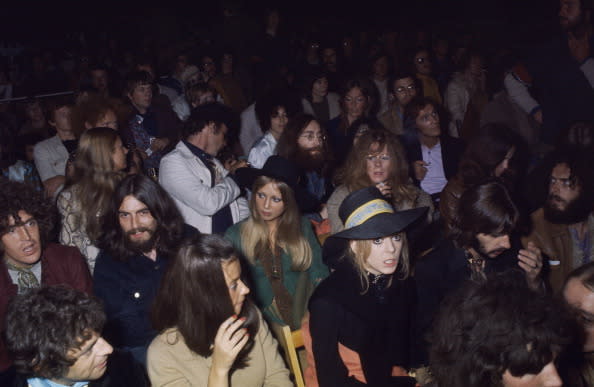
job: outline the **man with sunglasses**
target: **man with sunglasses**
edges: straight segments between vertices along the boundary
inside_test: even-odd
[[[211,103],[196,107],[183,127],[183,138],[170,153],[163,157],[160,165],[159,182],[174,200],[187,223],[193,226],[203,233],[223,233],[230,226],[248,216],[249,212],[246,199],[240,196],[240,189],[231,176],[237,168],[248,166],[245,160],[232,162],[227,171],[215,156],[226,144],[232,122],[232,113],[229,108],[217,103]]]
[[[549,279],[554,290],[558,290],[561,286],[565,277],[574,269],[586,263],[594,261],[594,248],[592,247],[594,239],[594,203],[592,199],[594,195],[594,176],[591,165],[591,155],[582,154],[574,150],[570,151],[559,151],[551,157],[548,197],[544,205],[531,215],[533,230],[525,240],[534,242],[548,258],[550,268]]]
[[[405,72],[396,75],[389,81],[391,106],[389,110],[381,114],[378,118],[384,127],[397,135],[402,135],[404,132],[403,120],[405,107],[417,94],[418,89],[417,80],[413,74]]]

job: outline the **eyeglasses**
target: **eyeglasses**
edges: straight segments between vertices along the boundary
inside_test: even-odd
[[[326,141],[326,136],[324,135],[315,135],[312,133],[305,133],[307,134],[303,134],[299,137],[304,138],[309,141],[313,141],[316,139],[322,142]]]
[[[391,156],[386,154],[374,155],[371,154],[366,156],[366,160],[373,163],[378,162],[376,161],[386,162],[391,160]]]
[[[410,85],[406,86],[402,86],[395,89],[396,93],[402,94],[402,93],[415,91],[416,90],[416,86],[414,85]]]
[[[552,176],[549,179],[549,184],[552,186],[558,183],[563,187],[566,188],[574,188],[575,186],[575,179],[573,178],[556,178]]]
[[[421,64],[427,61],[428,62],[429,62],[429,58],[419,57],[420,58],[416,58],[415,61],[420,64]]]

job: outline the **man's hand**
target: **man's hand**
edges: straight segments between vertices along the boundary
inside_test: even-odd
[[[235,173],[236,170],[240,168],[248,167],[250,166],[247,160],[230,160],[229,162],[225,164],[225,168],[232,174]]]
[[[536,290],[540,284],[540,274],[543,267],[541,250],[532,242],[528,242],[526,249],[519,250],[518,257],[518,264],[525,272],[528,284],[532,288]]]
[[[157,152],[163,149],[169,144],[169,140],[166,138],[157,138],[153,140],[150,147],[153,152]]]

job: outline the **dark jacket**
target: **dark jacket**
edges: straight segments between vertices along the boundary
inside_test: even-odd
[[[402,280],[393,279],[391,287],[385,288],[386,282],[380,281],[376,284],[370,283],[370,287],[363,295],[361,281],[353,267],[344,263],[317,287],[309,302],[310,318],[309,324],[316,370],[320,387],[331,386],[359,386],[364,384],[349,376],[338,350],[339,343],[358,354],[368,386],[393,386],[415,384],[408,378],[395,378],[391,376],[392,366],[408,367],[409,361],[409,341],[414,302],[414,285],[412,279]]]
[[[450,239],[445,239],[430,252],[418,260],[415,267],[415,281],[417,289],[417,304],[415,320],[416,324],[414,337],[416,341],[414,345],[413,366],[427,365],[428,361],[426,336],[432,326],[433,320],[444,298],[453,291],[461,287],[464,282],[470,279],[471,272],[467,262],[465,250],[457,247]],[[484,273],[486,274],[510,270],[522,280],[526,280],[524,273],[517,263],[517,256],[519,248],[519,241],[513,240],[512,247],[495,258],[486,260]]]
[[[41,260],[42,264],[41,269],[41,285],[67,285],[77,290],[92,294],[92,279],[86,261],[77,248],[55,244],[50,244],[44,249]],[[0,260],[0,327],[3,333],[5,329],[4,322],[7,311],[8,302],[18,293],[18,287],[12,282],[6,266],[4,260]],[[8,356],[2,334],[0,337],[0,370],[5,370],[12,362]]]

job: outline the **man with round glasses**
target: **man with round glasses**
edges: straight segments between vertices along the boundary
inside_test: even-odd
[[[417,95],[417,81],[413,74],[403,72],[395,76],[389,81],[391,105],[389,110],[381,114],[378,118],[384,127],[397,135],[402,135],[404,131],[403,122],[404,113],[406,105]]]

